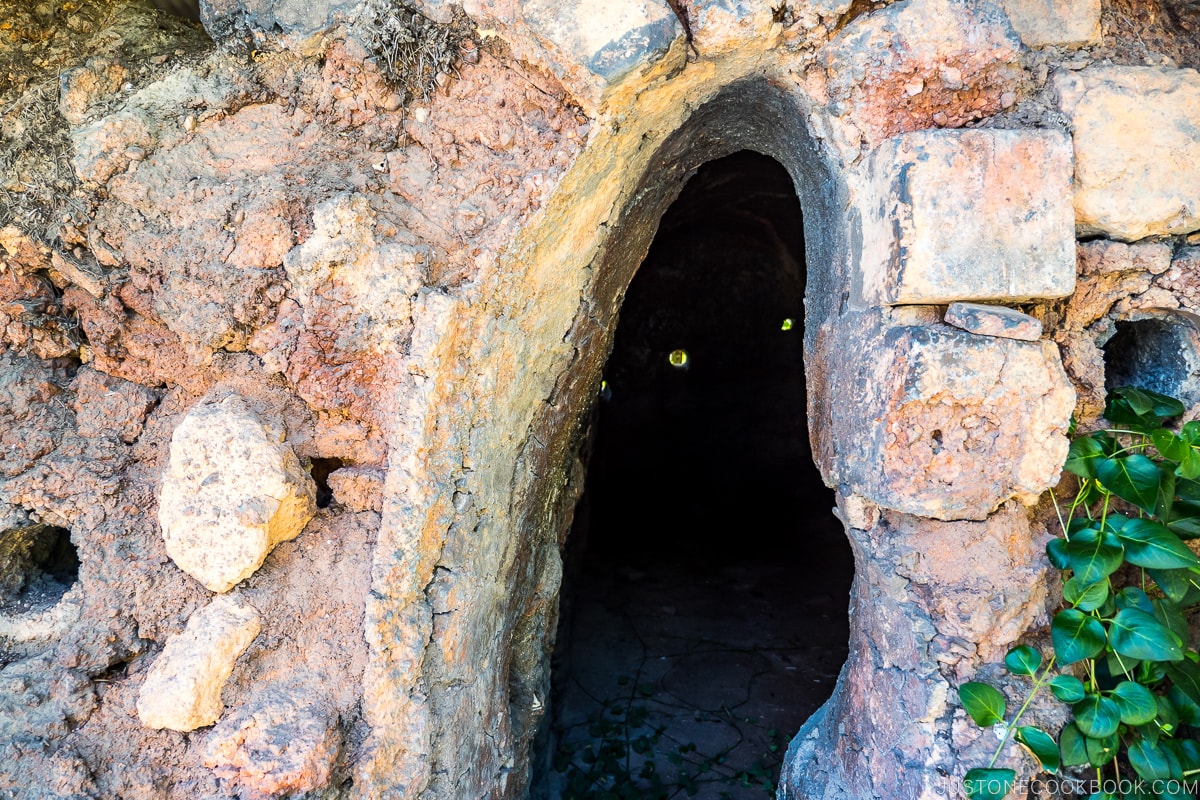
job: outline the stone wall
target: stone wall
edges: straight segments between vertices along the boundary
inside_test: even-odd
[[[1034,0],[767,3],[761,0],[542,0],[392,1],[200,0],[201,28],[135,0],[0,2],[0,580],[0,791],[14,797],[208,797],[521,798],[528,790],[532,744],[547,698],[564,540],[582,483],[581,425],[595,396],[623,295],[665,209],[700,163],[746,148],[769,154],[790,170],[804,209],[809,268],[805,341],[813,454],[838,503],[857,561],[849,657],[833,697],[792,742],[780,796],[819,798],[949,798],[981,747],[952,691],[1043,625],[1054,593],[1040,557],[1048,523],[1043,494],[1058,482],[1070,417],[1093,426],[1103,408],[1107,342],[1115,367],[1200,401],[1192,344],[1200,301],[1200,52],[1195,15],[1178,0],[1051,3]],[[69,531],[78,574],[51,568],[52,531]]]

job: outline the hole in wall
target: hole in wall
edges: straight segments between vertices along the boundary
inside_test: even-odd
[[[1195,317],[1177,312],[1159,311],[1143,317],[1116,322],[1116,331],[1104,346],[1105,386],[1107,391],[1124,386],[1133,386],[1176,397],[1190,407],[1200,401],[1200,335]]]
[[[318,508],[328,508],[333,501],[333,493],[328,482],[329,475],[345,465],[343,460],[339,458],[312,458],[310,473],[316,485],[316,504]]]
[[[68,529],[49,525],[35,524],[25,527],[12,528],[0,533],[0,610],[9,613],[46,608],[56,603],[78,580],[79,560]]]
[[[707,796],[771,797],[788,739],[831,693],[847,653],[847,604],[854,564],[845,534],[831,512],[834,501],[812,462],[807,426],[803,355],[804,241],[799,202],[786,169],[766,156],[744,151],[703,165],[663,217],[652,247],[626,294],[593,425],[587,481],[568,546],[560,628],[554,659],[553,724],[557,747],[552,766],[535,779],[534,797],[584,798],[628,780],[642,798],[689,796],[702,785]]]

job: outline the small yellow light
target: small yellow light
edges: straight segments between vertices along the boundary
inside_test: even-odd
[[[789,331],[793,329],[794,325],[794,320],[791,318],[785,318],[782,323],[781,328],[782,331]]]
[[[608,386],[607,381],[602,379],[600,388],[602,392],[603,391],[607,390]]]
[[[671,351],[668,357],[668,361],[673,367],[680,368],[685,367],[688,362],[688,355],[686,350],[682,349],[677,349],[672,351]]]

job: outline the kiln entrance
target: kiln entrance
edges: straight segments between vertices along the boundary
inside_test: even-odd
[[[666,797],[695,787],[702,798],[771,796],[788,739],[831,692],[846,656],[848,595],[854,565],[847,540],[831,510],[835,502],[813,465],[808,437],[803,362],[804,245],[800,206],[787,170],[768,157],[745,151],[703,165],[663,217],[652,247],[627,292],[592,430],[587,484],[568,546],[560,632],[554,662],[553,724],[558,746],[553,765],[541,778],[535,796],[585,799],[625,782],[638,798]]]

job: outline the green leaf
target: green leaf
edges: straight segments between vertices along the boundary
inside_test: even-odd
[[[1178,400],[1153,391],[1131,387],[1119,387],[1110,393],[1104,413],[1105,418],[1112,422],[1125,425],[1148,433],[1161,426],[1162,421],[1179,415],[1184,412],[1183,404]]]
[[[1129,608],[1140,610],[1151,614],[1155,611],[1153,605],[1147,594],[1140,588],[1133,586],[1126,586],[1119,591],[1115,599],[1116,608],[1123,610]]]
[[[1181,602],[1186,596],[1191,580],[1196,576],[1188,570],[1182,569],[1174,570],[1146,570],[1170,601],[1177,603]]]
[[[1066,547],[1071,569],[1084,585],[1095,583],[1106,577],[1119,568],[1123,560],[1124,550],[1117,536],[1107,531],[1102,533],[1086,529],[1073,538]]]
[[[1011,769],[995,769],[975,768],[968,771],[964,777],[963,785],[968,798],[972,800],[1002,800],[1010,792],[1016,781],[1016,771]]]
[[[1098,738],[1085,737],[1085,744],[1090,765],[1101,766],[1112,761],[1117,755],[1119,748],[1119,737],[1115,733],[1109,736]]]
[[[1121,721],[1129,725],[1141,725],[1149,723],[1157,717],[1158,707],[1154,694],[1148,689],[1140,684],[1132,681],[1122,681],[1111,692],[1110,697],[1118,708]]]
[[[1096,655],[1104,648],[1106,637],[1103,625],[1098,620],[1075,609],[1066,609],[1056,614],[1052,621],[1051,630],[1052,641],[1060,664],[1064,666]]]
[[[964,708],[975,723],[981,727],[989,727],[1003,721],[1006,710],[1006,702],[1004,696],[995,688],[985,683],[977,682],[966,682],[957,689]]]
[[[1103,442],[1092,436],[1078,438],[1071,442],[1064,469],[1089,480],[1096,477],[1095,466],[1097,459],[1104,457],[1106,452]]]
[[[1105,489],[1149,513],[1154,513],[1160,481],[1160,474],[1156,465],[1151,459],[1139,454],[1130,455],[1114,458],[1099,458],[1096,463],[1097,479]]]
[[[1186,724],[1194,726],[1200,725],[1200,705],[1191,699],[1177,684],[1168,689],[1167,697],[1177,713],[1179,720]]]
[[[1069,557],[1066,549],[1068,544],[1067,540],[1062,538],[1055,538],[1048,543],[1046,549],[1047,557],[1050,562],[1056,569],[1063,570],[1068,569],[1070,565]]]
[[[1172,742],[1168,745],[1185,771],[1190,772],[1200,771],[1200,742],[1190,739],[1181,739]]]
[[[1189,660],[1183,660],[1176,663],[1164,665],[1165,672],[1175,686],[1194,702],[1200,704],[1200,666]]]
[[[1129,746],[1126,753],[1130,763],[1139,776],[1148,781],[1165,781],[1171,779],[1171,767],[1166,755],[1158,745],[1142,737]]]
[[[1037,727],[1031,726],[1022,726],[1017,729],[1015,736],[1016,740],[1029,749],[1032,754],[1037,758],[1044,770],[1052,774],[1057,772],[1060,766],[1060,755],[1059,750],[1052,737]]]
[[[1062,674],[1054,677],[1049,683],[1052,694],[1060,701],[1066,703],[1075,703],[1083,699],[1086,693],[1083,683],[1073,675]]]
[[[1009,672],[1015,675],[1033,676],[1042,664],[1042,656],[1037,650],[1027,645],[1020,645],[1010,650],[1005,658],[1005,664]]]
[[[1062,757],[1060,766],[1071,767],[1087,765],[1090,761],[1086,745],[1086,738],[1074,723],[1070,723],[1063,728],[1059,737],[1059,746]]]
[[[1164,520],[1171,531],[1184,540],[1200,538],[1200,503],[1189,500],[1177,499],[1173,505],[1169,516]]]
[[[1081,611],[1092,611],[1101,607],[1109,597],[1109,582],[1107,578],[1090,584],[1084,584],[1079,577],[1075,576],[1063,583],[1063,592],[1064,600]]]
[[[1183,659],[1181,644],[1177,637],[1151,614],[1135,609],[1125,609],[1118,612],[1111,622],[1109,629],[1109,642],[1117,653],[1131,658],[1158,661],[1179,661]]]
[[[1099,695],[1088,695],[1085,699],[1074,705],[1073,710],[1076,723],[1082,732],[1090,739],[1102,739],[1116,733],[1121,720],[1119,708],[1113,700]]]
[[[1155,569],[1167,569],[1184,568],[1200,565],[1200,559],[1173,533],[1164,525],[1148,519],[1132,519],[1125,524],[1117,534],[1125,549],[1125,559],[1134,565]]]
[[[1186,644],[1189,636],[1189,628],[1187,620],[1176,604],[1161,598],[1155,598],[1152,602],[1154,616],[1182,642]]]

